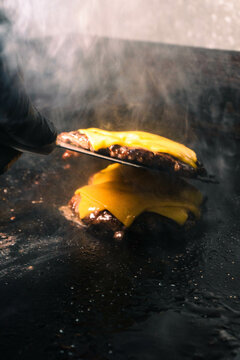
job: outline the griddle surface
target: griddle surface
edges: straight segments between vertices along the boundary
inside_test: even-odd
[[[70,168],[64,167],[60,151],[56,151],[48,157],[26,154],[0,179],[1,243],[0,275],[1,289],[0,303],[1,313],[1,342],[0,351],[2,359],[157,359],[229,359],[238,354],[240,326],[239,281],[240,234],[239,217],[240,209],[239,158],[239,143],[218,138],[207,138],[202,134],[192,146],[197,150],[207,168],[219,178],[219,185],[194,182],[207,199],[202,219],[184,243],[177,240],[163,243],[149,238],[138,243],[129,241],[101,241],[89,235],[66,220],[59,211],[59,207],[66,204],[77,187],[85,183],[92,173],[107,165],[104,161],[84,158],[72,161]]]
[[[86,183],[88,177],[108,164],[102,161],[82,157],[67,168],[61,159],[61,151],[56,151],[48,157],[26,154],[5,174],[0,177],[0,290],[0,355],[3,360],[28,359],[141,360],[178,359],[240,359],[240,262],[240,190],[239,143],[227,136],[239,137],[239,54],[165,45],[90,38],[69,35],[58,47],[55,37],[21,44],[26,85],[35,104],[53,120],[59,132],[88,127],[98,127],[110,130],[142,130],[154,132],[181,142],[195,149],[209,172],[215,174],[221,183],[217,185],[194,182],[206,199],[201,221],[186,237],[185,241],[147,238],[142,241],[105,241],[92,237],[66,220],[59,211],[59,207],[66,205],[76,188]],[[67,54],[72,54],[72,42],[80,47],[71,63],[67,61]]]

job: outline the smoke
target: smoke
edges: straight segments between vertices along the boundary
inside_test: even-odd
[[[14,62],[13,52],[18,53],[27,89],[36,106],[49,117],[60,131],[94,126],[111,130],[142,130],[158,133],[184,143],[195,149],[211,173],[216,173],[221,170],[224,174],[229,170],[228,165],[237,152],[232,143],[228,144],[217,137],[217,128],[221,125],[223,109],[221,87],[222,83],[225,95],[229,79],[229,55],[225,53],[215,57],[208,53],[208,57],[194,49],[163,46],[157,46],[156,42],[224,49],[240,50],[240,30],[239,26],[240,6],[238,0],[204,0],[196,2],[196,0],[171,0],[167,1],[151,0],[16,0],[4,0],[3,6],[12,23],[13,42],[9,43],[6,48],[10,63]],[[234,94],[236,104],[232,107],[232,97],[228,99],[230,112],[226,111],[225,118],[230,114],[225,129],[234,131],[233,114],[238,105],[239,97]],[[194,125],[203,124],[203,130],[200,137],[190,126],[192,112],[197,116]],[[207,142],[205,133],[210,129],[214,135]],[[139,41],[127,42],[119,39],[133,39]],[[221,64],[217,70],[216,60]]]
[[[57,0],[11,0],[4,0],[3,5],[12,23],[14,42],[14,49],[19,54],[27,88],[35,104],[43,111],[47,111],[60,130],[65,130],[83,126],[97,126],[109,129],[139,129],[157,132],[184,142],[189,134],[189,122],[190,104],[197,110],[200,89],[196,88],[195,74],[199,69],[198,58],[192,50],[155,46],[153,42],[223,48],[240,48],[238,21],[240,10],[237,0],[232,1],[216,0],[203,0],[200,4],[195,1],[171,0],[167,2],[155,0],[74,0],[69,1]],[[127,43],[118,39],[131,39],[147,41],[149,43]],[[214,63],[210,70],[214,71]]]
[[[240,32],[239,25],[240,6],[238,0],[203,0],[199,2],[192,0],[171,0],[167,1],[151,0],[72,0],[67,2],[62,0],[54,0],[50,1],[44,0],[11,0],[3,0],[4,5],[14,19],[16,32],[25,37],[33,37],[61,35],[68,33],[80,33],[118,38],[160,42],[193,46],[234,50],[240,50]]]

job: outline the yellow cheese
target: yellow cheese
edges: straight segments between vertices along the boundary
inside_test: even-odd
[[[83,134],[86,134],[92,145],[94,151],[98,151],[99,149],[108,147],[112,145],[117,145],[145,149],[151,151],[155,153],[166,153],[171,155],[175,157],[185,163],[195,168],[196,168],[197,157],[194,151],[179,143],[158,135],[145,132],[141,131],[131,131],[117,132],[107,131],[95,128],[90,128],[88,129],[79,129],[78,131]]]
[[[188,217],[189,212],[193,213],[197,219],[200,215],[200,205],[202,201],[202,195],[198,190],[181,179],[173,179],[166,174],[156,173],[151,173],[147,171],[117,164],[113,164],[93,176],[92,183],[76,190],[75,194],[81,194],[81,199],[79,206],[79,215],[81,220],[93,212],[107,210],[111,213],[126,226],[129,227],[137,216],[144,212],[153,212],[173,220],[180,225],[184,225]]]

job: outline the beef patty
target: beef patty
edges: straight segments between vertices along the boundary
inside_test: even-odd
[[[157,238],[164,236],[177,237],[177,238],[181,237],[196,224],[196,220],[193,214],[189,212],[187,221],[184,226],[180,226],[172,220],[158,214],[151,212],[144,212],[138,216],[130,227],[125,227],[123,223],[119,220],[107,210],[96,211],[81,220],[82,224],[87,226],[88,231],[89,231],[101,238],[110,238],[121,239],[126,236],[130,235],[139,239],[143,239],[149,236]],[[69,202],[68,206],[72,212],[73,216],[71,220],[79,222],[79,204],[81,200],[81,195],[74,195]]]
[[[97,153],[137,164],[142,165],[160,170],[165,171],[176,174],[180,176],[191,178],[195,178],[199,176],[206,176],[207,172],[203,166],[198,160],[196,164],[198,166],[195,168],[183,162],[171,155],[166,153],[156,153],[142,148],[138,148],[123,146],[118,145],[117,143],[106,148],[98,149]],[[77,131],[72,131],[70,132],[64,132],[58,135],[58,140],[63,142],[69,144],[95,152],[86,134],[82,134]],[[71,153],[67,151],[64,155],[65,159],[71,157]]]

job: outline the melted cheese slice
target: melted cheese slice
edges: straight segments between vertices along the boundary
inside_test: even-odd
[[[79,216],[81,220],[95,211],[100,211],[107,210],[111,213],[127,227],[129,227],[137,216],[144,212],[153,212],[173,220],[180,225],[184,225],[188,217],[189,212],[193,213],[197,219],[200,215],[200,205],[202,201],[202,195],[198,190],[181,179],[174,179],[165,174],[153,174],[145,170],[132,168],[118,164],[113,164],[93,176],[91,184],[81,187],[74,193],[82,196],[79,205]]]
[[[155,153],[166,153],[171,155],[175,157],[185,163],[195,168],[196,168],[197,157],[194,151],[179,143],[158,135],[145,132],[141,131],[135,131],[115,132],[107,131],[95,128],[91,128],[87,129],[79,129],[78,131],[83,134],[86,134],[95,152],[99,150],[99,149],[106,148],[112,145],[117,145],[138,148],[146,149]]]

